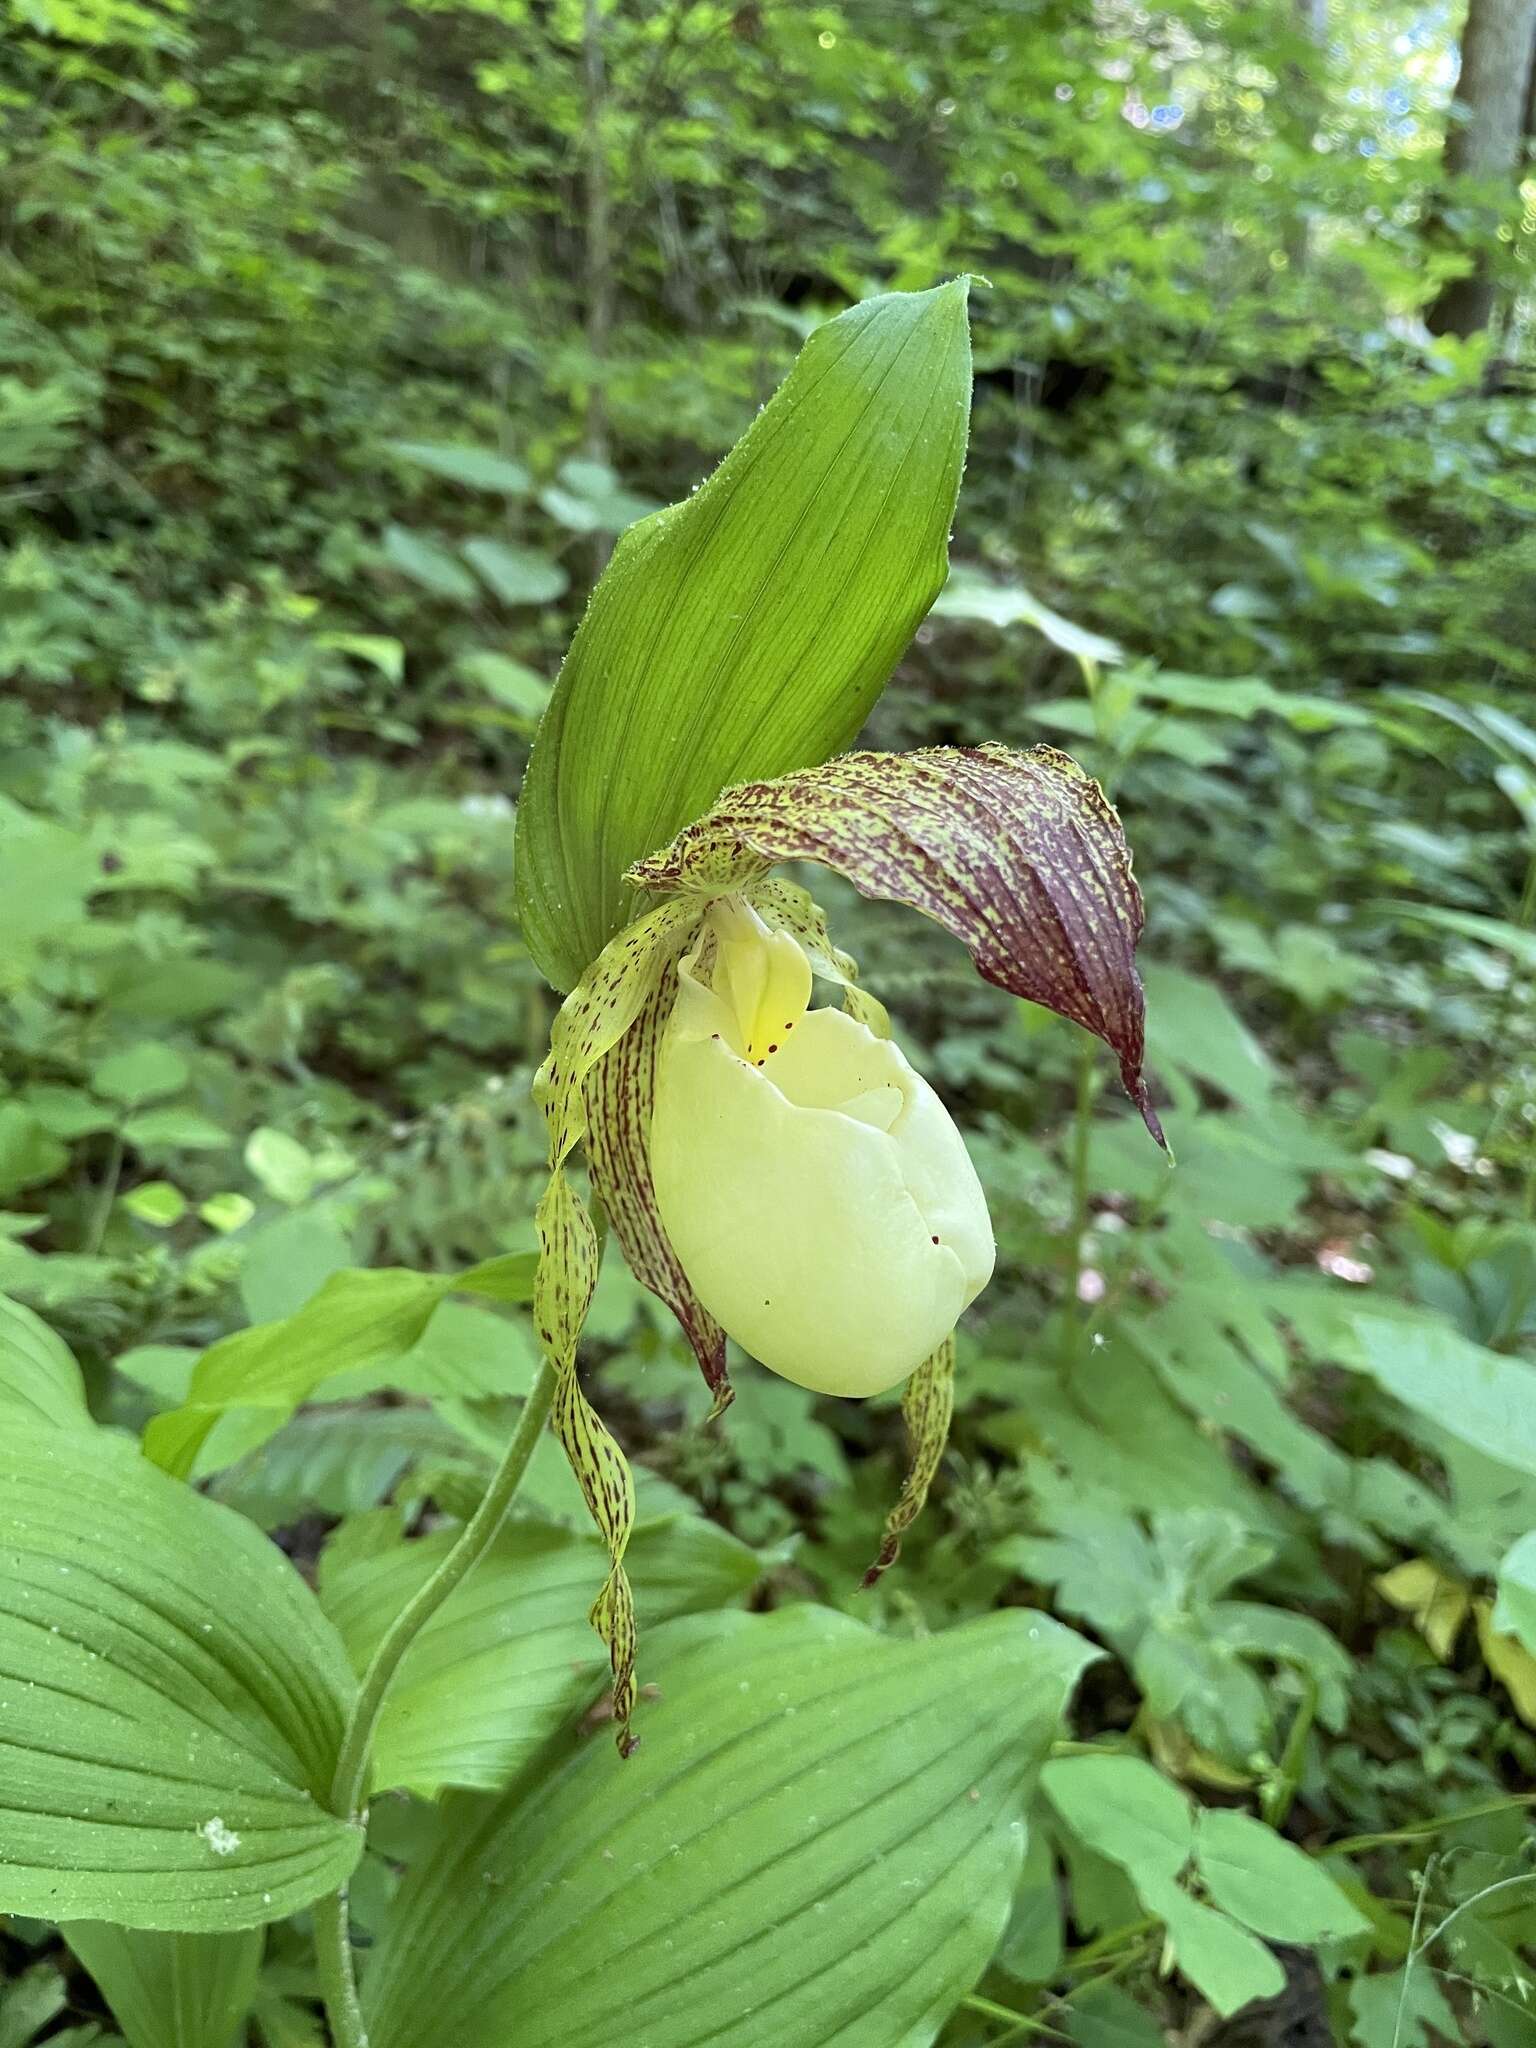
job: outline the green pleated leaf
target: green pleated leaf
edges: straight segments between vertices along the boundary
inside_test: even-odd
[[[268,1531],[288,1528],[310,1513],[339,1518],[369,1510],[388,1498],[409,1467],[428,1461],[452,1464],[463,1457],[463,1437],[426,1409],[412,1405],[358,1409],[351,1406],[303,1414],[286,1424],[249,1455],[224,1470],[214,1482],[213,1495]]]
[[[498,1791],[559,1726],[579,1713],[601,1690],[607,1674],[585,1616],[608,1571],[606,1551],[597,1536],[522,1522],[510,1527],[416,1638],[388,1695],[374,1747],[374,1789],[402,1787],[430,1798],[446,1786]],[[721,1607],[745,1594],[762,1572],[755,1555],[723,1530],[699,1517],[679,1516],[638,1527],[626,1553],[640,1617],[647,1625],[681,1614]],[[441,1561],[454,1532],[446,1531],[359,1555],[354,1541],[330,1546],[322,1563],[321,1599],[360,1672],[393,1619]]]
[[[679,1622],[654,1641],[649,1668],[661,1698],[640,1710],[641,1748],[621,1769],[604,1742],[588,1742],[525,1794],[451,1810],[440,1847],[408,1879],[364,1987],[373,2048],[500,2048],[515,2037],[519,2048],[696,2048],[724,2042],[744,2048],[923,2048],[985,1965],[1006,1923],[1024,1852],[1023,1800],[1091,1647],[1052,1621],[1016,1609],[920,1642],[893,1642],[838,1614],[803,1606],[771,1614]]]
[[[54,1331],[28,1308],[0,1294],[0,1435],[12,1423],[44,1423],[72,1429],[91,1427],[80,1370],[71,1353]]]
[[[1256,1999],[1275,1997],[1286,1987],[1285,1972],[1271,1951],[1256,1937],[1218,1911],[1192,1898],[1165,1876],[1145,1874],[1136,1887],[1144,1905],[1164,1922],[1167,1946],[1172,1961],[1224,2019]]]
[[[67,1943],[96,1983],[131,2048],[230,2048],[252,2007],[265,1938],[262,1928],[212,1934],[130,1931],[104,1922],[72,1921],[62,1927]]]
[[[479,1392],[450,1376],[434,1376],[416,1349],[442,1302],[452,1290],[510,1303],[531,1300],[536,1260],[530,1253],[496,1257],[456,1275],[431,1275],[400,1268],[336,1271],[290,1315],[230,1334],[212,1346],[198,1360],[183,1404],[153,1419],[145,1433],[146,1455],[178,1477],[206,1474],[198,1456],[219,1419],[233,1410],[270,1410],[269,1435],[298,1406],[335,1381],[337,1392],[354,1398],[366,1382],[430,1394]]]
[[[704,811],[725,785],[818,761],[850,743],[942,584],[967,435],[970,371],[965,280],[926,293],[872,298],[821,328],[809,340],[784,385],[710,479],[686,501],[638,524],[620,542],[570,649],[534,747],[518,813],[517,878],[522,931],[535,961],[556,987],[567,989],[634,911],[623,871]]]
[[[971,748],[931,748],[900,754],[856,753],[771,780],[734,787],[671,843],[633,868],[632,879],[648,889],[712,895],[762,885],[778,861],[814,860],[844,875],[866,896],[908,904],[965,943],[983,979],[1069,1018],[1105,1041],[1117,1056],[1124,1085],[1156,1138],[1163,1138],[1142,1077],[1145,1001],[1134,958],[1144,913],[1120,821],[1099,787],[1069,756],[1040,745],[1022,753],[996,744]]]
[[[530,490],[532,479],[523,464],[488,449],[471,446],[394,440],[385,444],[389,451],[407,462],[467,488],[509,496],[520,496]]]
[[[569,580],[563,568],[541,552],[487,538],[480,538],[464,543],[463,554],[502,603],[510,606],[550,603],[564,592]]]
[[[310,1301],[289,1317],[230,1334],[204,1353],[194,1370],[187,1401],[182,1407],[154,1419],[145,1432],[145,1452],[167,1471],[186,1477],[217,1419],[232,1407],[269,1408],[283,1418],[330,1376],[373,1366],[411,1350],[454,1281],[450,1277],[419,1274],[405,1269],[350,1270],[332,1275]]]
[[[1309,1944],[1365,1933],[1369,1924],[1331,1876],[1301,1849],[1252,1816],[1234,1810],[1212,1809],[1200,1813],[1196,1849],[1199,1871],[1211,1899],[1219,1907],[1261,1936],[1294,1944]]]
[[[358,1859],[360,1835],[323,1808],[352,1682],[340,1641],[290,1563],[245,1520],[163,1476],[121,1437],[17,1425],[0,1442],[0,1910],[48,1918],[95,1917],[134,1927],[218,1932],[291,1914],[344,1879]]]

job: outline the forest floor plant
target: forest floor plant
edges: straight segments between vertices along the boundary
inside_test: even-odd
[[[381,6],[362,0],[317,40],[306,9],[28,3],[0,49],[7,196],[0,225],[0,1699],[0,2043],[5,2048],[314,2048],[323,2027],[381,2048],[487,2044],[963,2048],[1064,2034],[1085,2048],[1303,2037],[1354,2048],[1531,2048],[1536,1654],[1536,985],[1532,979],[1531,402],[1519,365],[1529,193],[1453,192],[1442,167],[1456,12],[1339,3],[1317,42],[1291,5],[1147,9]],[[1150,1144],[1089,1034],[972,971],[970,911],[1064,881],[1048,840],[1008,827],[1014,867],[949,905],[883,859],[877,830],[922,809],[912,859],[973,867],[945,775],[986,793],[1006,762],[1036,821],[1098,783],[1122,813],[1146,894],[1146,1075],[1179,1165]],[[821,473],[784,407],[692,496],[813,337],[791,410],[849,408],[899,322],[902,428]],[[580,1055],[595,960],[647,918],[670,931],[652,992],[575,1096],[550,1029]],[[1503,329],[1435,336],[1419,316],[1468,263],[1508,306]],[[564,1353],[593,1261],[575,1205],[611,1236],[581,1332],[581,1380],[628,1470],[578,1403]],[[796,1205],[784,1174],[816,1133],[859,1200]],[[960,289],[928,286],[983,272],[964,501]],[[490,1527],[548,1390],[601,1516],[539,1430],[506,1515]],[[848,1341],[838,1312],[909,1319],[923,1363]],[[717,543],[787,593],[710,587]],[[836,590],[818,518],[861,557]],[[788,1371],[724,1368],[725,1331]],[[806,970],[840,1008],[800,1010]]]

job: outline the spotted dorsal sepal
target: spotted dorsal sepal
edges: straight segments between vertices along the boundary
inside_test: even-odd
[[[1163,1136],[1143,1078],[1144,1000],[1134,958],[1144,913],[1120,821],[1099,786],[1069,756],[1044,746],[1023,751],[986,744],[975,748],[931,748],[904,754],[854,753],[771,780],[727,790],[703,817],[630,872],[635,885],[667,892],[745,890],[759,895],[767,864],[810,859],[844,874],[866,896],[908,904],[962,939],[983,979],[1067,1017],[1103,1039],[1116,1054],[1125,1086],[1158,1141]]]

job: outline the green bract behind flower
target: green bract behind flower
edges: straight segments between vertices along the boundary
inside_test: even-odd
[[[821,760],[850,744],[947,576],[947,547],[964,461],[971,385],[966,279],[925,292],[886,294],[853,307],[812,333],[788,377],[713,475],[681,503],[636,524],[620,540],[569,649],[533,749],[518,806],[516,872],[521,930],[533,959],[556,987],[569,990],[599,950],[636,912],[635,890],[624,871],[704,811],[727,784]]]

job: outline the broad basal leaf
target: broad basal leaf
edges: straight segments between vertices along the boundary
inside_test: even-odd
[[[1169,1952],[1176,1965],[1222,2017],[1227,2017],[1256,1999],[1274,1997],[1284,1989],[1286,1981],[1283,1967],[1263,1942],[1218,1911],[1192,1898],[1166,1877],[1145,1877],[1137,1887],[1144,1905],[1164,1922]]]
[[[312,1514],[338,1518],[361,1513],[387,1499],[411,1466],[431,1462],[435,1475],[456,1467],[465,1473],[463,1437],[428,1409],[414,1405],[320,1408],[295,1416],[248,1455],[222,1470],[212,1484],[212,1494],[266,1530],[283,1529]]]
[[[881,296],[853,308],[812,335],[786,382],[715,473],[690,499],[635,526],[619,544],[569,651],[531,756],[518,816],[517,875],[521,928],[534,960],[555,985],[565,990],[634,912],[623,871],[703,812],[727,784],[819,761],[851,741],[945,578],[947,542],[964,459],[970,379],[965,280],[923,294]]]
[[[0,1294],[0,1440],[11,1423],[45,1423],[72,1429],[91,1426],[80,1371],[71,1353],[54,1331],[27,1307]]]
[[[199,1452],[220,1417],[235,1409],[270,1410],[273,1429],[324,1385],[345,1375],[382,1374],[392,1361],[401,1361],[404,1384],[415,1382],[415,1360],[406,1363],[445,1296],[455,1289],[495,1300],[521,1302],[531,1298],[533,1256],[512,1253],[454,1275],[424,1274],[401,1268],[336,1271],[294,1314],[233,1333],[215,1344],[196,1362],[185,1404],[152,1420],[145,1433],[146,1454],[165,1469],[183,1478],[193,1472]]]
[[[608,1569],[604,1548],[595,1536],[521,1521],[511,1525],[415,1640],[390,1690],[374,1746],[374,1788],[403,1787],[430,1798],[446,1786],[499,1790],[545,1739],[593,1700],[607,1675],[584,1617]],[[720,1528],[698,1517],[678,1516],[638,1527],[626,1553],[640,1618],[647,1625],[684,1613],[717,1608],[745,1595],[762,1570],[754,1554]],[[360,1672],[395,1616],[441,1562],[453,1534],[445,1531],[358,1556],[350,1543],[332,1544],[322,1564],[322,1600]]]
[[[163,1476],[125,1440],[108,1434],[14,1425],[0,1442],[0,1910],[54,1919],[86,1916],[137,1927],[210,1931],[243,1928],[293,1912],[345,1879],[359,1855],[360,1834],[323,1808],[352,1681],[340,1642],[289,1562],[247,1522]]]
[[[1044,746],[1024,752],[989,745],[891,754],[857,753],[771,781],[734,787],[669,846],[638,864],[632,878],[649,889],[712,894],[753,887],[778,861],[815,860],[847,876],[863,894],[917,908],[964,942],[984,979],[1071,1019],[1106,1041],[1119,1058],[1122,1080],[1155,1136],[1162,1136],[1141,1076],[1145,1009],[1134,956],[1144,917],[1120,821],[1097,785],[1067,756]]]
[[[213,1345],[196,1364],[186,1405],[152,1421],[145,1433],[146,1454],[178,1477],[190,1474],[197,1452],[221,1414],[233,1407],[265,1407],[285,1417],[332,1373],[360,1369],[411,1349],[453,1281],[445,1276],[424,1275],[400,1268],[373,1272],[347,1271],[333,1275],[307,1304],[291,1317],[234,1333]]]
[[[1448,1325],[1418,1314],[1357,1313],[1349,1320],[1358,1349],[1341,1352],[1342,1362],[1364,1369],[1396,1399],[1451,1436],[1504,1465],[1536,1475],[1536,1367],[1472,1343]]]
[[[1042,1789],[1062,1819],[1088,1848],[1133,1872],[1176,1878],[1190,1859],[1194,1845],[1194,1820],[1189,1801],[1180,1788],[1139,1757],[1105,1753],[1052,1759],[1042,1771]]]
[[[608,2048],[617,2040],[658,2048],[831,2048],[924,2048],[985,1964],[1005,1925],[1024,1850],[1023,1800],[1090,1646],[1044,1617],[1013,1610],[923,1641],[893,1642],[840,1615],[800,1605],[774,1614],[680,1622],[653,1646],[659,1702],[642,1708],[643,1744],[621,1771],[605,1743],[589,1742],[520,1796],[450,1810],[440,1849],[409,1878],[364,1988],[373,2048],[503,2048]]]
[[[252,2007],[265,1938],[262,1928],[223,1933],[164,1933],[125,1929],[102,1922],[72,1921],[61,1929],[69,1946],[96,1983],[131,2048],[230,2048]]]
[[[1365,1933],[1369,1924],[1331,1876],[1301,1849],[1252,1816],[1234,1810],[1208,1809],[1200,1813],[1196,1847],[1199,1874],[1214,1903],[1256,1932],[1273,1940],[1309,1944]]]

